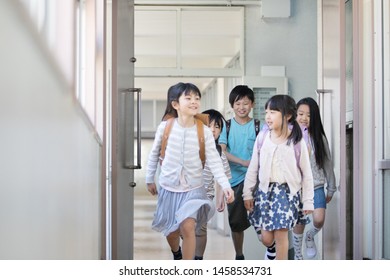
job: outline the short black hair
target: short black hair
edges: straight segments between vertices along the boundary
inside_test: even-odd
[[[235,102],[242,99],[242,98],[247,97],[254,103],[255,99],[253,90],[246,85],[238,85],[234,87],[230,93],[229,98],[229,102],[232,108]]]

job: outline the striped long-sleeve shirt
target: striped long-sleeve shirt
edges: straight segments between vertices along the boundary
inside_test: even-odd
[[[215,195],[215,184],[214,177],[208,165],[205,165],[204,172],[203,170],[204,185],[206,189],[207,193],[207,196],[212,199]],[[231,172],[229,163],[226,156],[224,152],[222,150],[221,155],[221,159],[223,163],[225,173],[229,180],[231,177]]]
[[[170,133],[165,152],[165,157],[161,166],[161,171],[158,180],[159,186],[170,191],[177,192],[183,192],[204,186],[203,169],[199,154],[199,146],[196,125],[188,128],[181,127],[178,123],[176,119]],[[215,180],[220,184],[223,189],[231,187],[224,170],[222,162],[218,152],[215,146],[215,142],[211,131],[208,127],[204,125],[205,149],[206,164],[210,168]],[[154,142],[148,159],[146,177],[146,183],[153,183],[159,161],[162,138],[167,121],[162,121],[157,129]]]

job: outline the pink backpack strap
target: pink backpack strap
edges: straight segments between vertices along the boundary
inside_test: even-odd
[[[264,140],[267,133],[268,135],[269,130],[269,127],[265,124],[264,124],[261,130],[258,135],[257,142],[258,154],[260,154],[260,150],[264,142]]]
[[[301,149],[301,142],[298,142],[298,143],[294,145],[294,149],[296,161],[297,166],[301,173],[302,175],[302,171],[300,167],[300,163]]]

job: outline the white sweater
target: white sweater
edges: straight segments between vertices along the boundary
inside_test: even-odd
[[[280,167],[285,179],[290,189],[291,194],[295,194],[302,189],[302,195],[301,200],[303,204],[303,210],[314,210],[314,203],[313,205],[314,194],[313,179],[308,151],[305,141],[302,138],[300,146],[301,148],[299,168],[297,166],[293,142],[289,145],[283,144],[277,145],[272,142],[269,136],[270,134],[266,133],[259,157],[257,141],[259,137],[256,139],[253,150],[252,158],[245,177],[243,195],[244,200],[253,199],[252,192],[259,178],[259,189],[264,192],[267,192],[270,183],[272,162],[275,151],[278,148],[281,153],[285,155],[285,159],[280,163]]]
[[[199,154],[200,147],[198,142],[197,129],[196,125],[189,128],[185,128],[179,125],[176,119],[170,133],[167,143],[164,159],[161,166],[161,172],[158,179],[160,187],[175,192],[183,192],[204,186],[203,177],[203,169]],[[215,146],[215,142],[211,131],[208,127],[204,125],[205,149],[206,165],[209,167],[215,179],[223,189],[231,187],[224,170],[222,162],[218,152]],[[160,151],[163,133],[167,122],[163,121],[159,126],[156,133],[152,149],[149,155],[147,166],[146,179],[146,183],[153,183],[159,161]]]

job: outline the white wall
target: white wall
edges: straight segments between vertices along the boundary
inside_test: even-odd
[[[261,18],[261,9],[257,6],[250,6],[246,8],[246,31],[245,76],[261,76],[261,66],[285,66],[288,82],[289,94],[297,101],[302,98],[308,96],[316,98],[315,92],[317,85],[317,1],[307,0],[291,0],[291,16],[288,18]],[[244,246],[244,252],[246,259],[264,259],[265,247],[259,241],[252,226],[245,231]]]
[[[100,259],[101,210],[100,199],[100,166],[101,148],[85,118],[75,102],[71,88],[65,81],[48,54],[44,52],[39,40],[28,26],[28,22],[11,1],[0,1],[0,33],[2,37],[2,43],[0,55],[0,123],[1,130],[0,159],[0,210],[1,229],[0,234],[0,259]]]
[[[248,6],[245,11],[246,38],[245,45],[245,76],[261,76],[261,66],[286,66],[286,76],[289,82],[289,92],[297,101],[304,97],[310,96],[315,98],[315,91],[317,88],[317,1],[309,0],[291,0],[291,14],[289,18],[261,18],[261,8],[258,6]]]

